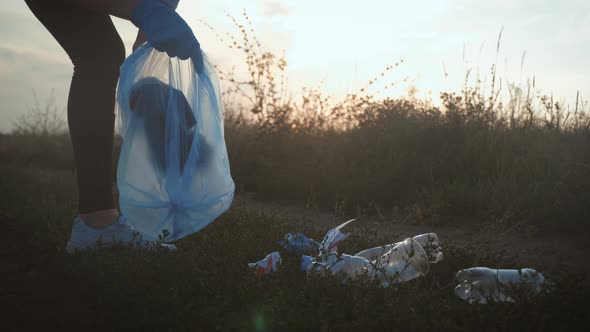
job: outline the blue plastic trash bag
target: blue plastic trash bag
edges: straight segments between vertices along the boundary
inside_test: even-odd
[[[191,60],[183,61],[155,50],[145,43],[129,56],[122,65],[117,93],[117,109],[120,133],[123,139],[117,171],[117,183],[119,191],[121,212],[146,240],[156,240],[160,234],[168,234],[166,241],[173,241],[198,231],[209,224],[228,209],[233,199],[234,183],[231,177],[223,129],[223,116],[218,78],[212,66],[205,57],[205,69],[200,75],[196,73]]]

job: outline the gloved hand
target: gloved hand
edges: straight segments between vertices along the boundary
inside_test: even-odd
[[[197,73],[201,73],[203,69],[203,55],[199,43],[188,25],[174,10],[163,4],[158,0],[142,0],[133,10],[131,17],[132,23],[145,33],[147,40],[156,50],[165,52],[171,57],[178,57],[183,60],[191,58],[195,66]]]

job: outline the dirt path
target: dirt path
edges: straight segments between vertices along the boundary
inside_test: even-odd
[[[451,241],[457,245],[470,245],[485,242],[491,250],[506,251],[517,259],[522,265],[542,271],[549,271],[553,272],[568,271],[590,275],[590,266],[584,263],[588,249],[587,234],[573,233],[566,236],[557,234],[549,235],[527,235],[525,231],[516,227],[504,227],[500,225],[491,225],[480,222],[465,223],[460,226],[418,225],[392,222],[383,218],[365,216],[357,219],[362,225],[381,229],[387,237],[396,240],[406,237],[429,232],[437,233],[441,241]],[[235,197],[234,206],[271,215],[287,218],[295,223],[317,226],[319,230],[327,230],[343,222],[345,218],[338,218],[334,213],[295,205],[283,205],[258,201],[251,195],[240,194]]]

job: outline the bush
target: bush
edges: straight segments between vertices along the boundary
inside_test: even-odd
[[[55,103],[55,98],[53,90],[52,93],[43,106],[40,103],[34,91],[33,94],[34,103],[25,114],[21,115],[17,120],[13,122],[13,134],[21,135],[48,136],[62,135],[66,134],[66,123],[64,115],[66,111],[59,110]]]
[[[508,84],[509,100],[503,104],[494,66],[492,87],[488,97],[480,81],[474,86],[466,85],[461,93],[442,93],[440,106],[434,106],[431,100],[418,100],[412,96],[399,99],[376,99],[369,92],[387,73],[403,63],[399,61],[371,79],[362,89],[338,101],[315,90],[305,90],[301,100],[283,97],[274,75],[284,80],[286,64],[283,57],[278,57],[262,50],[246,13],[243,25],[232,18],[243,38],[231,37],[230,47],[243,51],[248,71],[247,78],[240,82],[233,74],[220,76],[232,87],[226,91],[226,98],[236,100],[243,96],[265,111],[248,113],[249,106],[228,104],[226,134],[233,175],[240,190],[258,193],[259,198],[304,204],[312,201],[324,208],[362,209],[399,219],[449,223],[468,218],[491,219],[511,215],[515,221],[557,226],[583,224],[590,218],[590,116],[586,110],[588,106],[577,94],[575,109],[571,110],[547,96],[535,96],[535,79],[524,88]],[[385,83],[385,90],[396,83]]]

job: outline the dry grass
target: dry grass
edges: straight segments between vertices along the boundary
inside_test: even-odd
[[[260,281],[246,265],[274,250],[285,232],[305,231],[308,235],[319,238],[322,230],[286,219],[255,212],[236,205],[227,213],[204,230],[179,242],[177,252],[137,253],[121,250],[106,251],[69,257],[64,251],[75,206],[74,175],[69,172],[22,167],[0,166],[4,175],[0,181],[0,216],[4,238],[0,247],[3,258],[0,308],[7,319],[3,324],[3,331],[53,330],[124,331],[345,331],[394,329],[455,331],[492,330],[544,331],[573,330],[587,325],[586,307],[588,287],[578,276],[565,271],[543,272],[556,283],[537,297],[515,304],[468,305],[453,295],[454,272],[465,267],[483,265],[512,268],[521,266],[511,258],[482,248],[458,247],[451,241],[444,242],[445,260],[433,266],[428,276],[396,287],[381,289],[362,282],[344,285],[333,279],[306,278],[298,269],[298,258],[284,255],[284,263],[278,273]],[[349,252],[393,240],[379,236],[380,232],[355,232],[342,249]]]

